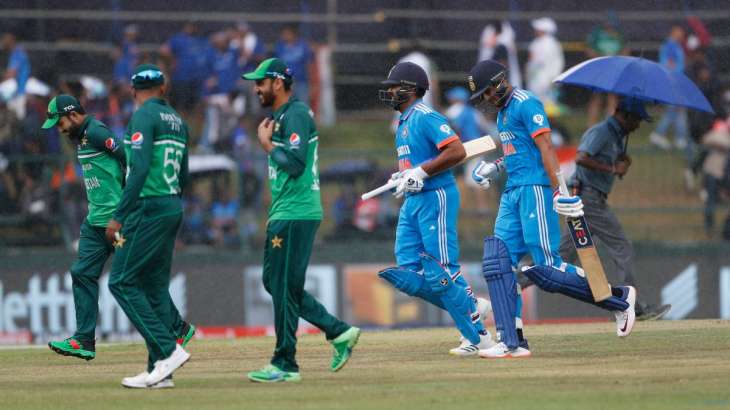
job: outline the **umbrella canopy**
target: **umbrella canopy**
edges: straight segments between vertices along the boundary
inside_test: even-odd
[[[576,65],[558,76],[553,82],[567,84],[639,99],[651,103],[668,104],[713,113],[715,113],[707,99],[695,84],[683,74],[678,72],[673,72],[658,63],[638,57],[622,56],[609,56],[595,58]]]

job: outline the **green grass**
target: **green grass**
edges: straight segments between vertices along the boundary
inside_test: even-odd
[[[303,380],[300,384],[259,385],[246,381],[245,373],[267,363],[274,341],[271,337],[213,341],[193,340],[188,348],[192,355],[191,361],[175,375],[176,389],[161,391],[126,390],[119,385],[121,377],[135,374],[143,369],[146,357],[142,344],[101,345],[96,360],[88,362],[56,355],[47,349],[0,350],[0,409],[69,409],[92,408],[117,409],[336,409],[526,409],[711,409],[730,408],[730,392],[727,388],[730,371],[730,325],[722,321],[638,322],[633,334],[626,340],[617,339],[613,323],[529,326],[526,331],[534,353],[531,359],[497,361],[473,358],[456,358],[445,353],[457,342],[455,332],[446,328],[399,331],[364,332],[350,363],[338,374],[327,371],[332,349],[320,336],[305,336],[300,339],[298,354]]]

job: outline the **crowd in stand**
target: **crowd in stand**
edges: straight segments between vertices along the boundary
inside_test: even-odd
[[[223,175],[192,190],[186,198],[187,216],[182,236],[184,242],[238,246],[257,231],[255,213],[261,211],[261,191],[266,175],[265,156],[256,148],[254,129],[262,113],[250,82],[242,81],[239,74],[252,70],[261,60],[273,55],[285,61],[295,77],[295,96],[317,109],[318,81],[314,46],[299,36],[297,25],[285,26],[269,49],[246,21],[203,35],[196,24],[189,21],[156,50],[143,49],[141,33],[137,25],[127,25],[112,54],[113,68],[109,81],[87,76],[68,77],[49,87],[32,77],[31,60],[13,33],[2,33],[0,48],[7,61],[0,85],[0,218],[13,215],[43,222],[56,218],[57,211],[62,212],[71,232],[84,216],[78,165],[72,159],[72,149],[55,130],[40,133],[48,99],[58,91],[78,96],[87,111],[107,124],[117,136],[122,136],[134,108],[129,85],[133,69],[138,63],[153,62],[164,68],[171,83],[169,101],[192,124],[192,153],[201,155],[228,154],[237,163],[237,176]],[[717,83],[709,33],[700,20],[690,17],[685,24],[675,26],[660,50],[660,62],[675,70],[682,70],[700,86],[719,115],[713,116],[669,107],[651,135],[651,142],[662,149],[676,148],[684,152],[687,165],[686,179],[689,189],[701,177],[703,198],[706,204],[705,225],[709,236],[714,234],[714,210],[730,187],[728,152],[730,148],[730,122],[726,119],[723,93]],[[479,41],[479,61],[490,57],[509,67],[511,84],[529,89],[544,101],[549,115],[557,117],[561,111],[560,97],[551,80],[566,68],[556,22],[548,17],[532,20],[533,35],[526,62],[519,64],[515,32],[508,21],[487,24]],[[436,66],[422,50],[415,50],[400,59],[423,65],[434,83],[428,99],[445,112],[465,140],[494,131],[494,123],[468,104],[464,88],[445,90],[446,104],[441,108]],[[616,15],[611,15],[586,37],[586,58],[629,53]],[[615,108],[616,97],[594,94],[587,105],[589,126]],[[563,142],[559,120],[553,117],[557,145]],[[674,148],[666,136],[673,125],[675,140]],[[472,189],[476,204],[483,202],[478,189]],[[726,223],[725,232],[730,237],[730,223]]]

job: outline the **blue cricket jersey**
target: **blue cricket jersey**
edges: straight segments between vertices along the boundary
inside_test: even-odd
[[[396,132],[395,139],[399,170],[403,170],[416,167],[431,160],[439,155],[441,149],[450,143],[460,138],[448,124],[448,120],[442,115],[426,105],[419,99],[412,104],[400,117],[399,124]],[[426,191],[441,188],[455,183],[455,179],[450,169],[425,180],[423,190]]]
[[[505,158],[505,165],[508,177],[505,189],[527,185],[541,185],[550,186],[550,181],[543,165],[541,154],[533,139],[545,132],[550,131],[550,126],[542,104],[535,95],[528,91],[515,88],[504,107],[500,110],[497,116],[497,126]]]

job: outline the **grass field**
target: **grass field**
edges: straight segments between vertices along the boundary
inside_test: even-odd
[[[299,345],[299,358],[303,379],[299,384],[260,385],[246,381],[245,372],[266,364],[274,340],[270,337],[212,341],[195,340],[188,346],[193,358],[175,377],[176,389],[145,391],[124,389],[119,385],[121,377],[142,371],[145,355],[142,344],[99,345],[97,358],[90,362],[58,356],[46,349],[37,348],[0,350],[0,409],[7,409],[216,409],[408,409],[603,409],[730,409],[730,345],[730,323],[721,321],[639,322],[629,339],[618,340],[612,323],[531,326],[526,330],[534,353],[530,359],[496,361],[483,359],[451,357],[445,352],[457,342],[454,331],[446,328],[365,332],[351,362],[339,374],[327,371],[330,349],[321,336],[303,336]]]

